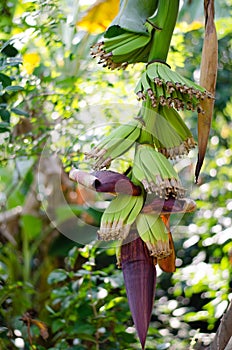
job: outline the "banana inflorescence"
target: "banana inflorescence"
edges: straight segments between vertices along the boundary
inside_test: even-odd
[[[106,210],[105,210],[101,219],[101,224],[100,229],[98,232],[98,236],[100,240],[120,240],[124,239],[128,236],[131,226],[136,219],[142,208],[144,203],[144,195],[136,196],[131,196],[123,194],[119,194],[116,198],[112,200]]]
[[[119,13],[105,32],[103,41],[96,44],[91,48],[91,55],[99,59],[99,63],[110,69],[125,68],[131,63],[146,62],[147,64],[135,89],[138,99],[143,101],[139,114],[132,122],[120,126],[113,131],[88,153],[85,157],[95,159],[94,169],[98,170],[89,174],[75,170],[70,174],[71,178],[99,192],[110,192],[116,195],[102,215],[98,236],[100,240],[119,240],[118,259],[122,264],[130,306],[143,350],[145,349],[145,341],[152,308],[154,292],[154,273],[156,263],[165,272],[175,272],[175,250],[170,227],[170,214],[192,212],[197,207],[194,201],[184,198],[185,190],[170,160],[186,155],[196,144],[190,131],[177,111],[184,110],[195,110],[203,116],[204,111],[202,107],[213,99],[213,95],[204,88],[173,71],[166,62],[179,8],[179,0],[121,0]],[[127,152],[136,142],[135,155],[128,177],[117,173],[100,169],[110,167],[111,161]],[[137,311],[137,303],[142,304],[141,313]],[[147,284],[147,278],[151,278],[150,284]],[[144,297],[140,299],[142,290]]]
[[[158,105],[172,107],[176,108],[178,110],[183,110],[185,109],[194,111],[196,108],[198,112],[203,112],[199,102],[207,98],[213,98],[213,95],[199,85],[183,77],[176,72],[171,70],[169,66],[165,63],[157,62],[152,63],[148,64],[146,70],[142,74],[141,78],[136,87],[135,92],[139,99],[146,100],[147,98],[151,99],[152,105],[154,108]]]

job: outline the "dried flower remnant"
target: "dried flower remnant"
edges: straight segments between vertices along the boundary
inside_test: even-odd
[[[200,78],[200,84],[204,87],[209,90],[212,96],[215,96],[217,74],[218,64],[218,43],[216,29],[214,21],[214,0],[210,1],[204,1],[205,23],[205,35],[202,53],[201,69]],[[204,159],[206,151],[208,139],[210,131],[211,125],[211,121],[213,116],[214,104],[214,99],[207,99],[202,101],[201,102],[201,107],[204,111],[204,114],[200,111],[198,115],[198,159],[195,172],[195,179],[197,184],[199,175]]]

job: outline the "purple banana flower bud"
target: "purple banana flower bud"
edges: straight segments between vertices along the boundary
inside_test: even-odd
[[[122,174],[112,171],[105,171],[107,170],[100,171],[96,171],[89,173],[73,168],[70,172],[69,177],[73,180],[88,188],[92,189],[98,192],[118,193],[129,194],[127,195],[137,196],[141,194],[141,188],[133,183],[126,175]]]
[[[145,244],[140,237],[132,241],[121,246],[121,255],[120,257],[128,300],[133,319],[140,341],[143,350],[145,349],[145,343],[153,306],[156,282],[156,268],[152,257],[151,257]]]
[[[196,208],[196,204],[192,199],[184,198],[181,199],[169,198],[165,200],[161,198],[155,198],[152,202],[144,206],[142,213],[150,213],[148,214],[156,213],[161,215],[179,213],[186,213],[194,211]]]

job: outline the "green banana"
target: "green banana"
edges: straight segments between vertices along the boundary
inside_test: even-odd
[[[146,244],[148,248],[151,255],[158,259],[162,259],[167,257],[173,252],[169,244],[169,239],[168,232],[161,218],[157,215],[151,214],[144,214],[140,213],[136,221],[137,230],[141,238]]]
[[[140,128],[135,128],[135,129],[128,137],[124,139],[118,138],[118,142],[113,146],[109,148],[107,148],[107,151],[101,156],[100,156],[95,164],[94,169],[99,169],[110,166],[111,161],[120,156],[126,152],[132,147],[135,142],[139,137],[140,133]]]
[[[140,135],[137,141],[140,144],[151,144],[152,146],[153,142],[153,137],[152,133],[147,130],[145,126],[143,127],[142,127]]]
[[[122,55],[122,56],[135,51],[135,47],[136,49],[136,50],[142,47],[143,47],[149,43],[150,39],[149,37],[141,35],[135,35],[131,40],[124,44],[125,43],[121,43],[121,45],[112,50],[112,54],[113,56]]]
[[[148,98],[152,101],[152,107],[155,107],[159,105],[166,106],[180,110],[193,110],[197,109],[198,113],[203,111],[200,105],[201,100],[203,99],[212,97],[210,93],[200,86],[183,77],[179,74],[171,70],[166,64],[158,62],[153,62],[147,66],[146,71],[142,73],[141,82],[138,83],[135,91],[139,99],[144,100]]]
[[[184,154],[188,154],[189,150],[195,147],[195,142],[190,131],[178,113],[175,109],[160,105],[152,109],[152,104],[151,100],[143,101],[143,105],[141,111],[141,115],[143,115],[144,130],[153,137],[153,142],[150,141],[149,138],[147,142],[141,142],[138,140],[139,143],[143,143],[154,144],[157,149],[160,152],[168,158],[173,159]]]
[[[141,80],[143,91],[143,92],[147,93],[148,90],[151,89],[150,82],[147,76],[146,71],[142,73]]]
[[[104,40],[102,43],[104,46],[104,50],[108,53],[117,48],[123,43],[123,45],[124,45],[132,40],[135,36],[135,34],[131,32],[126,32],[123,34],[119,35],[112,38],[104,38]]]
[[[108,136],[103,139],[98,145],[93,148],[90,152],[86,153],[86,158],[93,158],[97,159],[95,166],[96,170],[109,165],[112,159],[114,159],[118,156],[126,152],[134,143],[140,135],[141,128],[141,124],[136,121],[132,122],[124,125],[121,125],[116,129]]]
[[[183,197],[185,192],[180,183],[178,176],[170,162],[166,158],[164,155],[156,151],[152,146],[148,145],[140,145],[137,149],[134,162],[134,166],[132,170],[133,176],[139,180],[143,185],[146,191],[150,193],[154,192],[160,197],[166,199],[170,197]]]
[[[116,240],[125,239],[129,233],[130,227],[136,219],[143,206],[144,200],[143,195],[139,196],[131,196],[123,194],[119,194],[116,198],[112,200],[108,207],[104,212],[101,219],[101,223],[100,228],[98,232],[99,239],[104,240]]]

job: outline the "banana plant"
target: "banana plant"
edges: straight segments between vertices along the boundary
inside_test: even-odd
[[[115,129],[87,154],[86,159],[95,159],[95,172],[83,175],[77,170],[70,172],[70,178],[88,187],[90,183],[93,189],[103,188],[107,192],[114,192],[116,196],[103,213],[98,234],[100,240],[118,240],[117,258],[118,265],[122,267],[130,309],[142,348],[145,349],[146,336],[153,306],[156,280],[156,263],[166,272],[175,272],[175,250],[170,227],[170,215],[194,211],[197,205],[191,200],[185,197],[185,192],[180,179],[170,160],[186,155],[196,144],[190,131],[179,114],[180,110],[196,110],[202,116],[208,109],[208,101],[213,101],[213,92],[187,79],[171,69],[167,62],[169,48],[179,9],[179,0],[167,0],[147,1],[145,5],[142,1],[123,0],[120,4],[119,13],[105,32],[103,40],[91,48],[91,55],[99,59],[99,63],[110,69],[125,69],[130,63],[145,62],[146,66],[135,89],[138,99],[142,101],[142,106],[134,120]],[[101,181],[107,174],[107,170],[101,170],[110,167],[113,161],[135,146],[135,152],[132,168],[125,182],[127,186],[116,190],[116,184],[101,187]],[[114,176],[119,180],[124,174]]]

